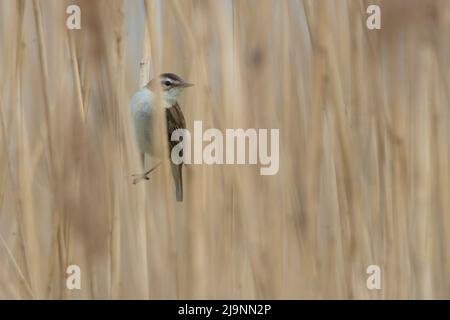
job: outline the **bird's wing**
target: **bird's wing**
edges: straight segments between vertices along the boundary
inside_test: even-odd
[[[170,108],[166,109],[166,115],[168,123],[168,127],[170,126],[169,125],[175,129],[186,128],[186,125],[184,116],[178,103],[175,104],[175,105]]]
[[[167,130],[169,143],[169,155],[171,154],[171,150],[180,142],[177,141],[172,141],[171,138],[173,132],[178,129],[185,129],[186,125],[184,116],[178,103],[170,108],[166,109]],[[171,168],[172,174],[174,178],[176,190],[176,197],[177,201],[183,201],[183,191],[182,168],[183,164],[176,165],[171,162]],[[182,152],[181,150],[180,155],[183,156]]]
[[[170,152],[174,146],[178,144],[178,141],[171,141],[171,137],[173,132],[178,129],[185,129],[186,127],[185,119],[180,107],[177,102],[175,105],[167,109],[166,110],[167,130],[169,142]]]

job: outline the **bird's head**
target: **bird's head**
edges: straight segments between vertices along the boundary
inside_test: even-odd
[[[162,95],[165,102],[171,106],[176,104],[179,96],[184,89],[193,86],[193,84],[187,82],[177,75],[172,73],[164,73],[159,76],[159,81],[161,88]],[[150,89],[156,89],[157,82],[154,78],[149,84]]]

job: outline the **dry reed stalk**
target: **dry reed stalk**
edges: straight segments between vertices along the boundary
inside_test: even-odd
[[[414,1],[399,16],[404,0],[376,0],[382,7],[382,31],[370,31],[365,27],[366,9],[370,1],[270,1],[118,1],[81,1],[82,30],[65,29],[66,1],[0,1],[0,41],[5,44],[0,51],[0,138],[2,142],[0,165],[0,297],[85,299],[106,298],[387,298],[449,298],[450,283],[440,276],[450,270],[447,250],[450,167],[448,94],[450,65],[446,60],[450,45],[445,35],[449,25],[450,4],[444,1]],[[175,204],[167,160],[148,182],[133,186],[129,175],[141,171],[128,121],[128,98],[150,77],[163,72],[174,72],[197,85],[182,95],[180,103],[191,131],[195,120],[202,120],[204,128],[280,128],[280,170],[276,176],[261,177],[255,166],[222,166],[190,165],[185,168],[186,202]],[[382,292],[367,291],[365,268],[371,264],[380,264],[383,274]],[[65,286],[67,264],[79,264],[82,270],[82,290],[68,291]],[[156,133],[162,159],[167,157],[163,111],[159,107]],[[139,62],[148,62],[144,77],[139,72]]]

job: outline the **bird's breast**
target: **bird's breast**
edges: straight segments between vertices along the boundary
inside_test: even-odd
[[[154,111],[153,102],[154,98],[153,93],[149,90],[145,88],[136,93],[132,98],[130,104],[130,115],[135,131],[136,138],[138,146],[141,152],[150,153],[151,149],[151,128],[152,116]]]

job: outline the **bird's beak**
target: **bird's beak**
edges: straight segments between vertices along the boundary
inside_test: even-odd
[[[194,86],[194,84],[185,82],[184,81],[181,85],[181,87],[185,88]]]

